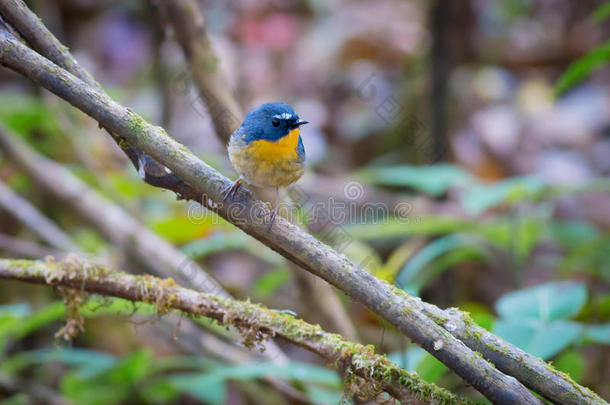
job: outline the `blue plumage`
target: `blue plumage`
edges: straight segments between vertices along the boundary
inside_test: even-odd
[[[239,129],[232,134],[228,145],[228,153],[232,164],[240,176],[233,185],[225,190],[225,198],[233,194],[240,184],[242,180],[250,184],[261,187],[272,187],[276,188],[290,185],[299,179],[303,175],[305,167],[305,149],[300,134],[299,127],[308,122],[299,118],[291,106],[282,102],[273,102],[264,104],[248,113]],[[277,200],[272,216],[273,219],[277,211]]]
[[[300,119],[294,110],[289,104],[282,102],[266,103],[250,111],[246,116],[241,126],[237,131],[245,135],[245,139],[247,143],[256,140],[261,140],[276,141],[288,134],[290,130],[308,122]]]

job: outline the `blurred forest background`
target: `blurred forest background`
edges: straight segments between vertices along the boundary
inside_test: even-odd
[[[200,2],[214,50],[244,112],[266,101],[287,101],[309,124],[301,128],[309,171],[292,189],[283,191],[283,202],[302,198],[297,217],[310,219],[310,229],[323,239],[329,230],[343,234],[342,252],[380,277],[443,308],[455,306],[470,312],[476,322],[534,355],[549,361],[610,401],[610,69],[610,3],[592,0],[344,1],[205,0]],[[214,404],[287,403],[260,378],[270,375],[292,381],[313,403],[337,404],[344,393],[340,378],[311,353],[289,345],[281,345],[292,361],[283,367],[273,367],[233,344],[223,329],[208,325],[212,337],[203,355],[193,356],[178,317],[165,316],[166,324],[144,307],[134,313],[132,305],[120,300],[90,301],[85,307],[85,331],[69,342],[55,336],[65,312],[61,299],[51,288],[4,281],[0,283],[0,405],[29,403],[28,395],[3,382],[18,381],[60,403],[90,404],[157,403]],[[7,69],[0,69],[0,121],[8,137],[19,140],[69,171],[49,174],[59,187],[75,176],[107,199],[105,207],[120,206],[128,215],[207,269],[233,296],[296,312],[300,318],[376,348],[406,369],[455,392],[475,393],[428,353],[413,345],[361,305],[292,268],[286,260],[227,223],[143,182],[118,148],[87,116]],[[35,0],[27,3],[114,99],[162,127],[207,162],[229,176],[235,175],[194,86],[182,52],[154,1]],[[36,169],[23,170],[0,146],[0,257],[64,257],[67,252],[84,252],[92,259],[134,272],[149,272],[132,253],[139,248],[129,235],[131,224],[103,224],[109,211],[85,214],[76,207],[79,197],[64,198],[34,174]],[[328,214],[333,204],[342,208],[340,218]]]

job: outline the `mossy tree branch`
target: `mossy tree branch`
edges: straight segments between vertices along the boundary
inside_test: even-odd
[[[212,210],[307,270],[323,278],[363,303],[442,361],[496,403],[540,403],[537,399],[514,380],[505,376],[447,332],[458,335],[459,328],[448,327],[441,316],[431,316],[435,313],[448,313],[407,295],[380,281],[295,226],[280,218],[273,224],[272,232],[268,232],[268,224],[257,219],[269,212],[245,191],[240,191],[229,207],[219,204],[222,189],[231,182],[201,161],[172,139],[160,128],[150,125],[132,111],[115,103],[104,94],[89,86],[23,46],[5,31],[0,36],[0,62],[14,70],[23,74],[76,106],[162,163],[191,186],[170,188],[185,198],[200,200],[202,204]],[[536,365],[543,374],[533,378],[518,365],[519,359],[527,358],[528,354],[495,337],[488,344],[495,353],[496,365],[507,372],[521,373],[516,376],[538,392],[558,403],[606,403],[538,359]],[[558,395],[566,390],[573,394],[573,399]],[[474,347],[480,347],[470,339],[463,339]],[[468,325],[464,329],[466,334],[475,329]],[[440,328],[435,321],[446,328]]]
[[[91,86],[96,88],[101,92],[105,92],[101,86],[83,66],[78,63],[71,53],[47,28],[22,0],[0,0],[0,15],[10,23],[9,29],[15,29],[28,45],[45,57]],[[188,188],[184,181],[171,173],[167,172],[164,167],[149,156],[129,143],[121,136],[114,133],[108,128],[104,127],[114,140],[121,148],[124,153],[130,160],[145,182],[155,187],[170,188]]]
[[[200,195],[202,204],[305,269],[333,284],[375,312],[436,357],[490,399],[498,403],[511,404],[537,404],[541,402],[514,378],[506,376],[421,312],[413,298],[376,278],[329,247],[281,217],[277,217],[270,232],[268,222],[259,220],[270,216],[270,210],[252,197],[248,191],[241,189],[230,204],[222,204],[222,191],[232,182],[196,157],[188,149],[171,138],[162,128],[151,125],[133,111],[118,104],[103,93],[82,81],[20,43],[5,31],[0,33],[0,63],[24,75],[72,104],[103,124],[113,132],[122,136],[134,146],[150,155],[192,186],[198,195],[182,196],[197,199]]]
[[[170,279],[161,279],[150,276],[136,276],[114,271],[107,268],[80,261],[74,255],[62,262],[0,259],[0,278],[64,287],[74,290],[121,298],[136,302],[145,302],[155,305],[160,313],[176,310],[195,317],[201,316],[214,319],[222,325],[236,327],[243,336],[246,344],[254,348],[263,339],[277,337],[315,353],[342,371],[349,378],[355,375],[371,385],[370,392],[386,391],[404,404],[470,404],[471,402],[433,384],[423,381],[415,374],[407,372],[384,357],[374,353],[373,348],[344,340],[340,335],[325,332],[320,328],[288,315],[270,310],[260,305],[194,291],[179,286]]]
[[[149,272],[161,277],[172,277],[191,288],[218,295],[230,297],[229,293],[212,277],[194,261],[144,226],[120,207],[112,203],[59,164],[39,154],[0,126],[0,147],[8,156],[15,163],[46,191],[71,208],[116,246],[123,250],[130,259]],[[265,354],[279,363],[289,360],[273,342],[269,342]],[[64,249],[69,252],[77,252],[73,249]]]
[[[212,48],[208,35],[204,16],[198,3],[193,0],[164,0],[157,2],[163,22],[172,28],[174,38],[181,47],[188,63],[194,83],[213,123],[217,137],[223,144],[227,143],[232,133],[243,119],[241,109],[231,90],[220,66],[221,62]],[[351,340],[358,340],[357,331],[333,287],[326,283],[316,283],[316,278],[305,272],[290,261],[289,266],[294,276],[301,300],[310,307],[310,313],[326,325],[330,325],[345,337]]]

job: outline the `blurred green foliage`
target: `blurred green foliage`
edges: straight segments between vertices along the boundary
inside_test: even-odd
[[[185,394],[212,404],[226,404],[226,382],[239,380],[244,381],[270,377],[307,383],[312,389],[309,394],[314,402],[320,398],[339,400],[341,383],[336,373],[326,368],[305,363],[292,362],[282,365],[257,362],[228,366],[220,362],[202,357],[173,356],[155,357],[150,350],[142,349],[123,357],[108,354],[100,351],[69,347],[20,351],[15,354],[1,357],[0,372],[12,376],[32,372],[40,376],[58,367],[65,368],[59,379],[60,394],[76,403],[99,404],[118,404],[126,401],[152,404],[172,400]],[[0,306],[0,347],[4,353],[7,345],[16,344],[30,334],[49,325],[56,326],[64,315],[64,304],[58,301],[36,312],[27,304],[6,305]],[[152,305],[132,303],[121,299],[103,299],[93,298],[80,311],[89,319],[102,316],[133,315],[153,316],[155,310]],[[0,404],[10,403],[16,399],[11,397]]]
[[[560,76],[555,85],[555,93],[559,96],[592,74],[596,70],[608,65],[610,62],[610,39],[594,48],[585,55],[572,63],[564,73]],[[610,15],[610,2],[607,1],[602,4],[592,13],[591,17],[592,21],[599,24],[605,21]]]
[[[596,357],[607,353],[610,342],[610,236],[603,222],[586,216],[563,216],[557,208],[557,200],[610,191],[610,180],[605,177],[564,185],[551,184],[537,173],[516,175],[514,171],[468,166],[477,153],[466,152],[466,162],[411,165],[412,161],[423,161],[431,145],[429,129],[423,124],[426,75],[432,66],[423,56],[427,45],[392,55],[391,38],[384,34],[381,48],[367,38],[341,38],[348,44],[330,66],[331,53],[314,60],[322,77],[316,77],[303,103],[314,117],[319,144],[307,152],[319,160],[301,184],[315,201],[317,174],[359,180],[395,202],[414,204],[412,197],[424,197],[432,207],[427,215],[388,212],[384,218],[365,216],[336,224],[351,240],[342,252],[375,275],[429,301],[466,310],[478,324],[570,374],[575,380],[604,386]],[[136,334],[124,322],[137,317],[157,322],[154,307],[94,298],[80,310],[87,318],[88,330],[68,347],[52,338],[65,314],[64,304],[48,292],[14,292],[12,285],[1,286],[0,319],[0,373],[50,386],[75,403],[99,404],[179,402],[180,398],[212,404],[226,403],[233,382],[249,382],[269,376],[287,380],[318,404],[337,404],[344,392],[336,373],[304,361],[312,360],[298,350],[294,357],[302,359],[279,366],[257,362],[234,365],[204,356],[182,356],[128,337]],[[88,122],[64,103],[56,104],[37,92],[1,90],[0,95],[0,122],[45,156],[59,162],[97,191],[117,204],[245,297],[265,301],[277,309],[300,305],[298,316],[315,318],[308,303],[298,303],[295,279],[284,258],[213,214],[196,209],[142,182],[134,169],[99,142],[97,123]],[[476,46],[457,49],[471,66],[460,65],[458,74],[447,78],[455,93],[447,99],[457,131],[487,106],[515,107],[517,118],[534,113],[510,98],[522,90],[513,83],[523,78],[506,67],[512,63],[549,66],[537,58],[524,62],[499,46],[503,37],[525,39],[515,33],[537,32],[548,22],[531,19],[539,5],[530,0],[486,2],[485,12],[466,20],[465,26],[482,24],[487,36],[477,36]],[[393,361],[429,381],[460,391],[464,384],[431,355],[417,347],[403,347],[405,338],[341,295],[362,341],[389,355]],[[0,175],[5,182],[32,201],[84,250],[121,265],[131,266],[124,254],[62,203],[49,198],[35,183],[1,156]],[[173,83],[162,83],[179,103],[172,107],[179,113],[169,129],[187,145],[197,147],[206,162],[225,173],[232,173],[223,154],[207,148],[210,138],[202,135],[206,117]],[[155,110],[161,110],[150,55],[146,54],[144,70],[131,72],[133,83],[108,85],[109,94],[154,121]],[[559,97],[610,61],[610,43],[606,40],[572,63],[554,84]],[[314,18],[336,24],[329,12],[333,4],[316,1],[298,6],[299,12],[275,9],[270,21],[287,32],[303,30]],[[239,94],[263,98],[262,87],[273,87],[273,97],[295,98],[304,89],[280,86],[310,82],[294,70],[293,62],[288,63],[290,78],[248,88],[254,77],[240,77]],[[349,99],[352,57],[375,75],[376,103]],[[268,10],[257,10],[249,21],[247,9],[235,22],[243,29],[230,35],[252,35],[269,30],[263,24]],[[380,116],[378,100],[395,93],[399,110],[392,123]],[[255,70],[260,78],[270,76],[264,65],[274,66],[290,52],[274,49],[270,63],[258,61]],[[590,17],[595,25],[607,24],[610,2],[603,2]],[[186,110],[195,108],[195,127],[172,131]],[[227,11],[219,10],[210,20],[213,30],[231,22]],[[484,95],[475,102],[462,93],[470,79]],[[228,339],[228,332],[209,320],[196,320],[212,333]],[[10,234],[36,241],[30,231],[8,221]],[[305,207],[296,207],[293,223],[314,221]],[[0,400],[1,405],[29,403],[26,395],[17,394]],[[369,10],[372,20],[387,21],[381,2]],[[321,31],[325,39],[314,48],[335,47],[333,31]],[[477,68],[494,65],[495,80],[482,80]],[[144,6],[116,4],[119,12],[139,13]],[[340,19],[353,23],[352,5],[332,12],[347,12]],[[111,56],[112,46],[97,63],[101,74]],[[185,69],[172,60],[166,75]],[[411,18],[425,20],[423,13],[407,7]],[[541,71],[559,71],[553,64],[550,69],[528,68],[538,77]],[[524,126],[540,126],[540,121],[523,119]],[[306,20],[294,19],[310,5]],[[388,67],[373,61],[377,57],[388,60]],[[403,47],[408,36],[396,36]],[[225,275],[229,266],[238,276]],[[253,102],[244,95],[243,107]],[[327,77],[334,69],[338,74],[331,80]],[[422,27],[410,25],[414,34]],[[129,28],[129,39],[138,36]],[[390,4],[391,14],[400,11]],[[397,21],[401,27],[412,22]],[[560,142],[556,149],[568,148]]]

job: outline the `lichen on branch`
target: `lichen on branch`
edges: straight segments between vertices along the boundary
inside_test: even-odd
[[[473,402],[419,378],[416,374],[408,372],[390,361],[387,357],[376,354],[373,347],[350,342],[335,334],[325,332],[317,325],[312,325],[290,315],[270,310],[259,304],[193,291],[179,286],[171,279],[162,279],[147,275],[134,276],[80,260],[74,254],[59,262],[49,258],[43,261],[0,259],[0,278],[55,286],[60,289],[67,307],[68,324],[61,331],[69,337],[73,332],[77,332],[83,327],[82,316],[78,311],[80,306],[85,304],[86,294],[97,294],[107,297],[117,297],[136,302],[153,304],[161,315],[171,311],[179,311],[191,317],[205,317],[213,319],[222,325],[236,328],[241,333],[247,346],[258,348],[257,342],[269,338],[276,337],[309,350],[321,356],[331,365],[341,370],[347,385],[353,392],[364,393],[373,397],[383,392],[387,392],[402,403],[423,404],[469,404]]]

